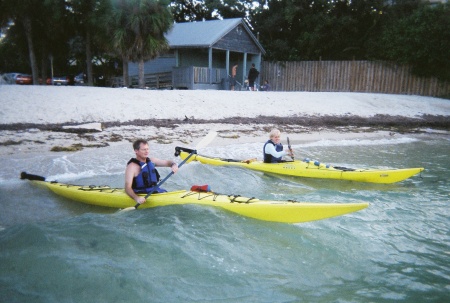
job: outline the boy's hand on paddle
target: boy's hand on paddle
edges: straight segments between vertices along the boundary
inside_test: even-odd
[[[294,158],[294,153],[292,149],[289,149],[288,155],[292,158]]]
[[[288,136],[287,138],[288,147],[289,151],[288,154],[292,159],[293,161],[294,159],[294,154],[292,149],[291,146],[290,141]]]

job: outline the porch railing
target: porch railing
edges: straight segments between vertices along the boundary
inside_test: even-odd
[[[190,66],[188,67],[177,67],[173,68],[172,77],[173,83],[173,87],[178,88],[183,88],[194,89],[196,85],[217,85],[222,83],[223,79],[226,79],[227,77],[226,69],[216,68]]]

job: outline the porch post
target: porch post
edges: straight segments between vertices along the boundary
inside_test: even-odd
[[[230,67],[229,69],[230,63],[230,52],[228,49],[226,52],[226,75],[228,78]]]
[[[209,84],[212,84],[212,49],[210,46],[209,50],[208,59],[209,59],[208,63],[209,67]]]
[[[243,86],[246,78],[247,64],[247,54],[245,51],[243,61],[243,75],[242,84]]]
[[[261,53],[260,52],[257,56],[257,60],[258,70],[261,71],[261,67],[262,59]]]

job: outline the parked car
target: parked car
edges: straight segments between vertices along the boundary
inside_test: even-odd
[[[21,84],[26,85],[33,84],[33,80],[31,75],[25,74],[21,74],[17,76],[15,81],[17,85],[18,84]]]
[[[64,86],[70,85],[74,85],[74,80],[73,76],[54,76],[53,79],[53,85]]]
[[[3,78],[6,83],[9,84],[15,84],[16,82],[16,78],[22,73],[5,73],[4,75],[3,73]]]
[[[83,73],[80,73],[74,77],[74,85],[80,85],[78,86],[87,85],[88,81],[87,78],[87,74]],[[106,78],[102,75],[93,74],[93,82],[94,86],[105,86],[106,82],[105,79]]]
[[[87,77],[86,76],[84,73],[81,73],[77,75],[74,78],[74,85],[85,85]]]

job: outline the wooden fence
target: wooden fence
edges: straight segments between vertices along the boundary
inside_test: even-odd
[[[428,96],[448,96],[450,93],[450,82],[446,82],[440,81],[435,78],[426,78],[413,75],[410,67],[397,65],[384,62],[358,61],[299,61],[295,62],[262,62],[259,80],[260,84],[265,80],[269,81],[272,90],[277,91],[300,91],[323,92],[364,92],[379,93],[408,94]]]

